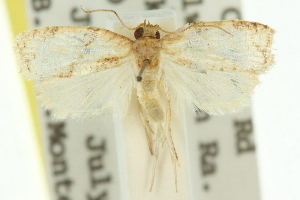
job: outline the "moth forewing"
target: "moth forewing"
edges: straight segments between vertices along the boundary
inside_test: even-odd
[[[259,23],[237,20],[226,20],[228,21],[214,22],[194,22],[179,29],[174,33],[168,35],[162,39],[163,46],[162,51],[167,54],[174,54],[183,53],[179,56],[175,56],[174,60],[182,59],[198,64],[199,68],[211,70],[228,71],[251,71],[259,73],[262,73],[274,64],[274,56],[271,52],[272,48],[273,38],[275,31],[267,26]]]

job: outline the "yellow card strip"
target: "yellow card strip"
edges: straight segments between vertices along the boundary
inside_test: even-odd
[[[38,108],[38,104],[34,91],[34,82],[32,81],[26,81],[24,78],[23,80],[27,93],[28,101],[30,105],[31,113],[33,120],[36,139],[39,153],[40,159],[42,162],[43,169],[42,170],[44,175],[44,180],[46,180],[45,159],[43,152],[43,145],[41,133],[40,119],[39,114]],[[14,37],[20,33],[26,30],[28,30],[28,23],[26,10],[25,1],[23,0],[6,0],[7,10],[8,8],[9,17],[11,24],[11,26]]]

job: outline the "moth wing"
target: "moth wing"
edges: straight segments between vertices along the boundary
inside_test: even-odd
[[[62,120],[68,116],[79,119],[90,119],[96,116],[103,115],[105,116],[110,113],[113,113],[113,116],[122,115],[127,112],[135,82],[135,69],[137,69],[134,55],[132,54],[123,59],[125,61],[121,66],[85,75],[60,78],[58,77],[42,81],[36,88],[37,96],[45,107],[51,110],[54,117]]]
[[[32,79],[41,80],[56,77],[67,77],[83,75],[108,69],[120,66],[124,62],[123,58],[130,54],[131,50],[132,40],[120,35],[107,30],[95,27],[87,27],[65,26],[63,27],[44,27],[26,31],[17,36],[16,39],[15,51],[20,69],[21,73],[28,79]]]
[[[176,108],[180,107],[184,109],[189,109],[191,108],[195,111],[199,109],[209,114],[218,115],[235,112],[239,110],[244,106],[249,105],[249,96],[252,92],[254,88],[259,82],[256,75],[252,73],[242,72],[227,72],[207,70],[205,72],[197,71],[187,67],[179,65],[169,60],[162,60],[164,83],[165,90],[172,100],[172,107]]]
[[[274,56],[271,52],[274,30],[265,25],[257,23],[237,20],[229,20],[218,22],[197,22],[188,24],[171,34],[166,35],[162,40],[161,60],[160,64],[162,67],[164,75],[164,83],[166,91],[170,94],[175,101],[174,106],[192,106],[210,114],[214,114],[218,115],[238,111],[242,107],[249,104],[249,96],[259,82],[258,75],[264,73],[275,63]]]
[[[228,21],[212,22],[197,22],[186,25],[171,34],[166,35],[162,40],[163,47],[162,50],[162,54],[171,55],[172,61],[178,64],[185,63],[186,66],[200,69],[228,71],[243,71],[252,72],[256,74],[261,74],[266,71],[275,63],[271,48],[275,31],[269,27],[260,23],[237,20],[226,20]]]

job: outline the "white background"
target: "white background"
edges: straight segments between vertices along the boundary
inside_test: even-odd
[[[263,200],[295,200],[300,199],[300,106],[300,79],[300,65],[298,59],[300,55],[300,30],[299,26],[300,14],[300,1],[296,0],[283,1],[267,0],[243,0],[243,19],[264,23],[277,30],[275,42],[277,64],[268,74],[261,77],[262,83],[256,90],[253,100],[253,113],[256,137]],[[14,65],[11,47],[13,42],[3,0],[0,1],[0,96],[0,199],[7,200],[42,200],[46,199],[45,190],[41,177],[40,164],[36,150],[36,146],[32,132],[32,127],[21,80]]]
[[[261,77],[263,83],[257,88],[256,93],[253,98],[253,116],[256,129],[257,145],[262,191],[262,200],[296,200],[300,199],[300,110],[300,65],[299,61],[300,55],[300,30],[299,26],[300,14],[300,0],[294,0],[280,1],[278,0],[243,0],[245,20],[257,21],[268,25],[277,31],[275,38],[276,60],[277,64],[269,73]]]
[[[43,182],[43,178],[41,168],[41,163],[38,157],[37,144],[33,132],[33,123],[32,123],[24,87],[22,80],[16,68],[12,50],[13,38],[10,28],[4,0],[0,0],[0,85],[0,200],[47,200],[46,188]]]

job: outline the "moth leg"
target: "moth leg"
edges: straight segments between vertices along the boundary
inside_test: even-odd
[[[174,176],[175,182],[176,192],[178,192],[178,188],[177,171],[177,164],[180,168],[180,166],[177,153],[176,150],[172,137],[171,132],[171,124],[170,126],[171,118],[171,108],[170,99],[166,91],[165,86],[162,80],[160,80],[160,89],[162,92],[162,93],[166,94],[167,105],[166,112],[166,117],[165,128],[166,132],[165,134],[167,138],[164,139],[167,140],[168,146],[169,144],[169,149],[172,163],[174,168]]]
[[[171,121],[171,114],[170,101],[168,98],[167,104],[166,121],[166,129],[167,133],[166,134],[168,138],[167,139],[169,143],[170,153],[172,162],[174,169],[174,176],[175,182],[176,192],[178,192],[178,188],[177,173],[177,165],[180,166],[179,163],[178,157],[174,143],[172,138],[171,131],[170,123]]]
[[[152,156],[153,154],[153,142],[152,135],[154,135],[154,133],[150,125],[149,121],[146,116],[145,112],[144,112],[142,107],[139,102],[138,104],[139,104],[138,108],[139,110],[140,116],[143,126],[145,129],[147,139],[149,150],[151,154]]]
[[[162,128],[163,127],[159,126],[158,125],[157,130],[155,141],[154,158],[154,160],[152,170],[152,176],[150,189],[149,191],[151,192],[153,187],[155,176],[157,161],[158,161],[159,151],[160,147],[159,146],[160,143],[159,136],[162,140],[161,136],[162,138],[161,132],[162,134]]]

